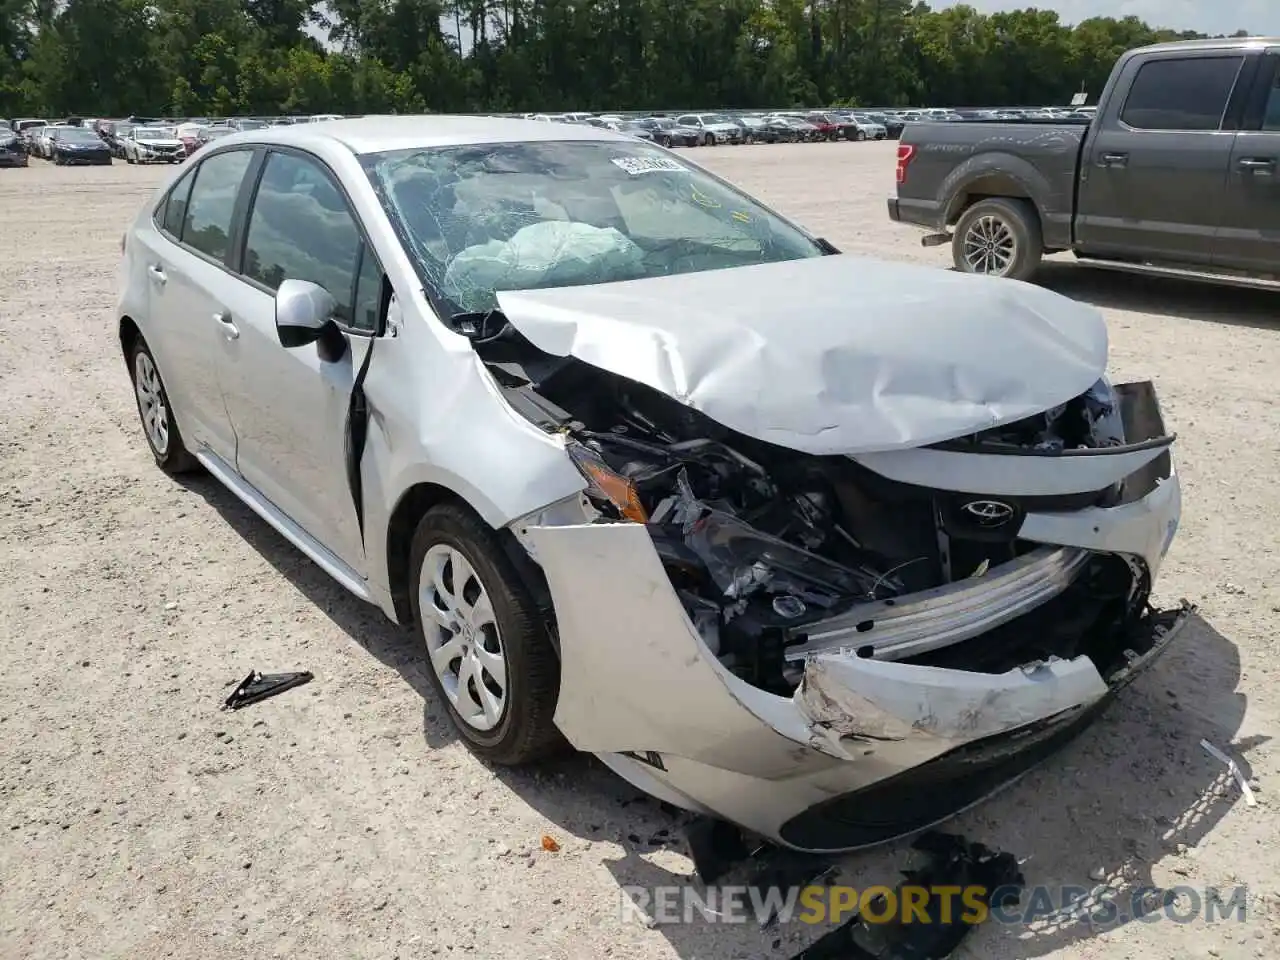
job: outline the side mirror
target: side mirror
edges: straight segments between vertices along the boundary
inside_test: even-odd
[[[307,281],[286,278],[280,285],[275,294],[275,318],[278,337],[283,347],[290,348],[304,346],[320,339],[326,326],[331,324],[337,304],[333,296],[321,286]]]
[[[285,279],[275,293],[275,319],[278,338],[284,348],[295,348],[316,342],[322,360],[333,362],[341,358],[346,349],[346,339],[333,319],[338,305],[334,297],[322,287],[312,282],[294,279]]]

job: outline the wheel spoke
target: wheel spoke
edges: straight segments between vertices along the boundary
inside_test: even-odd
[[[467,559],[457,550],[451,552],[450,565],[452,569],[452,579],[455,602],[463,616],[467,616],[471,604],[466,600],[468,586],[476,577],[475,573]]]
[[[445,581],[445,569],[449,561],[449,556],[442,554],[436,557],[431,572],[431,586],[435,599],[438,599],[445,609],[451,613],[455,613],[458,606],[458,599]],[[453,581],[455,588],[457,581],[456,576]]]
[[[503,703],[502,698],[492,692],[481,680],[477,679],[476,685],[480,700],[480,706],[485,720],[490,727],[497,725],[501,718]]]
[[[481,593],[473,604],[467,604],[464,599],[463,603],[462,612],[470,625],[478,632],[485,627],[495,623],[495,617],[490,599],[485,591]]]
[[[442,676],[451,671],[451,665],[453,661],[463,656],[463,647],[461,638],[453,636],[430,652],[433,665]]]
[[[429,619],[442,629],[452,631],[457,626],[457,619],[451,610],[442,609],[434,602],[432,597],[428,596],[425,603],[420,601],[420,608],[424,617]]]
[[[483,686],[476,665],[475,659],[470,656],[464,656],[461,661],[457,677],[457,709],[464,717],[473,723],[477,714],[483,715],[483,707],[472,692],[473,681],[477,689]]]
[[[507,687],[505,660],[501,654],[492,652],[479,645],[474,648],[474,654],[478,664],[483,670],[485,675],[491,678],[505,695]]]

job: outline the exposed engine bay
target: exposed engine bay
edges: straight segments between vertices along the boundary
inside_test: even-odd
[[[886,479],[845,456],[808,455],[740,435],[657,391],[576,360],[542,354],[507,327],[492,338],[470,330],[477,349],[514,408],[546,431],[564,433],[570,454],[588,481],[587,497],[605,518],[645,523],[680,600],[708,648],[734,673],[762,689],[789,694],[800,681],[802,664],[787,651],[804,648],[807,626],[866,608],[891,609],[896,599],[987,574],[1043,548],[1016,537],[1028,509],[1058,511],[1110,505],[1121,496],[1121,484],[1085,494],[1030,498],[989,498],[926,488]],[[938,447],[983,452],[1013,448],[1043,455],[1123,444],[1125,428],[1108,384],[1102,381],[1081,396],[1035,417],[951,441]],[[1083,551],[1063,552],[1064,576],[1093,582],[1104,597],[1134,600],[1136,574],[1120,560],[1100,571]],[[859,655],[878,656],[870,644]],[[983,514],[998,508],[1008,515]]]

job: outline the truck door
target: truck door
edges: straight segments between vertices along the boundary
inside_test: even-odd
[[[1223,216],[1228,168],[1236,135],[1232,110],[1239,77],[1247,62],[1245,54],[1219,51],[1182,51],[1135,57],[1126,62],[1088,136],[1081,161],[1075,237],[1078,250],[1087,255],[1205,265],[1212,264],[1214,240]]]
[[[1259,273],[1280,274],[1280,47],[1265,56],[1247,104],[1229,163],[1223,217],[1216,243],[1215,266]]]

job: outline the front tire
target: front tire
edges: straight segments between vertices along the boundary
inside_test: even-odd
[[[1029,280],[1040,266],[1044,251],[1041,225],[1035,208],[1026,200],[1010,198],[990,198],[972,206],[959,218],[953,238],[953,261],[956,269],[962,272],[1022,280]]]
[[[157,465],[167,473],[174,475],[193,472],[201,468],[199,461],[186,449],[156,363],[145,341],[139,338],[131,350],[129,366],[143,432]]]
[[[503,549],[496,532],[463,505],[447,503],[432,508],[421,518],[410,547],[411,599],[415,627],[427,647],[429,677],[455,728],[475,754],[490,762],[508,766],[528,764],[561,752],[566,745],[553,720],[559,689],[559,662],[539,609]]]

